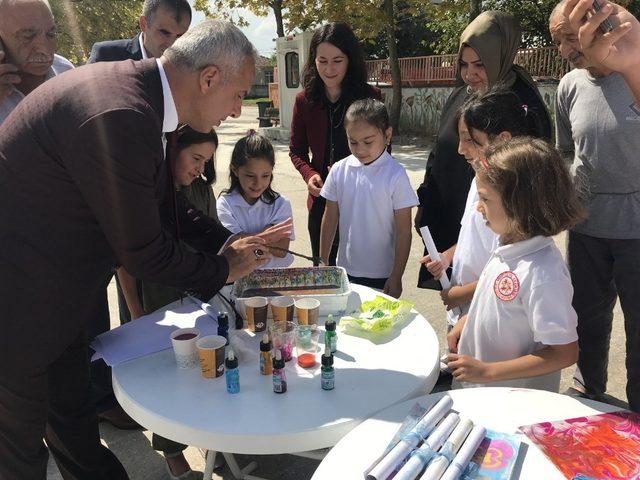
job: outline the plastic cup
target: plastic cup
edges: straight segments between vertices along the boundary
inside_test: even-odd
[[[318,348],[319,332],[317,325],[314,324],[310,325],[298,325],[295,330],[296,353],[298,365],[304,368],[310,368],[316,366],[316,356]]]
[[[261,332],[265,330],[267,323],[268,301],[266,297],[251,297],[244,300],[245,313],[248,329],[253,332]]]
[[[200,338],[196,343],[202,374],[206,378],[213,378],[222,376],[224,372],[225,350],[226,338],[216,335],[211,335]]]
[[[292,322],[294,318],[294,298],[287,296],[281,296],[279,297],[275,297],[271,302],[271,309],[274,322],[283,322],[287,321]]]
[[[280,350],[283,359],[286,362],[291,360],[294,344],[295,331],[296,325],[294,322],[287,321],[285,322],[277,322],[270,326],[270,337],[272,341],[272,346],[274,350]]]
[[[319,314],[320,301],[313,298],[304,298],[295,301],[295,308],[297,320],[299,325],[317,325]]]
[[[170,336],[177,364],[179,368],[192,368],[196,366],[198,362],[198,353],[196,343],[199,338],[199,331],[194,328],[184,328],[173,331]]]

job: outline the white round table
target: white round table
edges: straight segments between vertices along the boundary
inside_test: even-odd
[[[388,406],[430,392],[436,382],[439,370],[439,344],[434,330],[418,312],[412,310],[407,319],[390,335],[375,344],[369,339],[340,333],[335,358],[335,390],[327,391],[321,390],[319,365],[310,371],[297,367],[295,357],[285,365],[289,390],[284,394],[274,394],[272,387],[272,377],[259,375],[258,357],[260,333],[254,337],[255,358],[240,360],[239,368],[241,392],[234,395],[226,393],[225,378],[203,379],[199,369],[178,369],[171,349],[125,363],[113,368],[113,388],[119,402],[126,412],[139,423],[155,433],[179,442],[216,451],[249,454],[278,454],[308,451],[332,446],[362,421]],[[354,285],[348,311],[354,311],[361,301],[373,299],[378,292],[362,286]]]
[[[378,413],[358,426],[337,443],[320,464],[311,480],[333,480],[337,478],[351,479],[364,478],[363,473],[383,451],[398,429],[416,401],[425,406],[431,405],[445,394],[449,394],[453,401],[453,409],[488,429],[505,433],[518,433],[518,427],[548,421],[553,421],[620,410],[620,408],[602,403],[539,390],[496,388],[472,388],[432,394],[395,405]],[[524,459],[519,480],[564,480],[565,478],[560,472],[524,434],[521,439],[528,445]]]

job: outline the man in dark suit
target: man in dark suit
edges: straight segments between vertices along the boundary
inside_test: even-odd
[[[139,22],[141,33],[130,39],[99,42],[93,45],[88,63],[104,61],[118,61],[130,59],[137,60],[155,57],[159,58],[167,48],[171,46],[176,40],[186,32],[190,24],[192,16],[191,8],[187,0],[145,0]]]
[[[202,252],[193,254],[162,228],[158,206],[166,187],[163,132],[173,132],[180,121],[204,132],[230,116],[239,116],[243,98],[253,82],[256,50],[234,25],[209,19],[188,32],[159,59],[106,63],[84,66],[49,81],[24,99],[0,127],[0,295],[3,307],[0,328],[0,479],[45,479],[47,456],[43,436],[65,479],[119,479],[128,477],[116,457],[100,444],[97,419],[88,399],[89,376],[86,335],[87,318],[118,263],[137,277],[210,296],[228,282],[250,273],[268,259],[256,249],[290,234],[290,224],[272,229],[263,237],[247,237],[229,244],[220,256],[212,254],[228,242],[229,231],[177,202],[176,215],[181,234]]]
[[[139,22],[141,32],[131,39],[104,41],[93,45],[88,63],[107,61],[140,60],[154,57],[158,58],[181,36],[187,31],[192,17],[191,8],[187,0],[145,0]],[[91,363],[91,396],[97,408],[99,419],[110,423],[117,428],[134,429],[140,427],[121,408],[114,398],[111,381],[111,369],[101,360]],[[106,291],[99,306],[89,320],[89,341],[110,329],[110,317]],[[122,325],[132,319],[119,282],[117,287],[120,321]],[[142,283],[138,280],[136,284],[139,291],[139,297],[142,298]]]

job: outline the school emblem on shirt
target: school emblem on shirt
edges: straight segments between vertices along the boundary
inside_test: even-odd
[[[520,289],[520,283],[518,278],[514,272],[510,271],[500,273],[494,283],[494,292],[499,299],[505,301],[513,301],[517,296]]]

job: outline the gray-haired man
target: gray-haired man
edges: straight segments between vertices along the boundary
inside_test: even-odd
[[[54,53],[56,48],[56,31],[53,15],[46,0],[0,0],[0,125],[24,97],[43,83],[53,77],[73,68],[72,64],[65,58]]]
[[[573,305],[578,315],[579,358],[575,381],[583,381],[584,394],[600,400],[607,389],[608,358],[614,306],[619,297],[625,320],[626,340],[627,397],[631,410],[640,411],[640,163],[637,158],[640,147],[640,115],[633,109],[634,99],[622,76],[603,65],[595,65],[583,54],[576,29],[570,22],[564,10],[568,2],[560,2],[550,17],[551,34],[563,57],[578,67],[561,79],[556,96],[556,141],[558,149],[571,159],[577,188],[588,214],[587,219],[568,232],[567,260],[574,288]]]
[[[255,50],[243,34],[229,23],[209,20],[190,30],[159,58],[136,62],[107,62],[86,66],[49,81],[22,101],[0,130],[0,244],[0,294],[4,308],[0,321],[0,478],[44,479],[47,459],[43,436],[66,478],[117,479],[127,477],[116,458],[100,445],[96,415],[91,411],[87,397],[89,380],[86,335],[87,318],[118,263],[137,277],[211,296],[229,281],[234,281],[264,264],[270,255],[256,255],[257,248],[290,235],[290,223],[271,229],[261,237],[247,237],[229,244],[221,255],[191,252],[161,227],[158,202],[166,185],[162,132],[173,132],[180,121],[204,133],[230,116],[239,116],[242,100],[254,78]],[[227,243],[230,233],[217,223],[193,216],[187,208],[177,212],[182,232],[200,252],[215,251]]]

